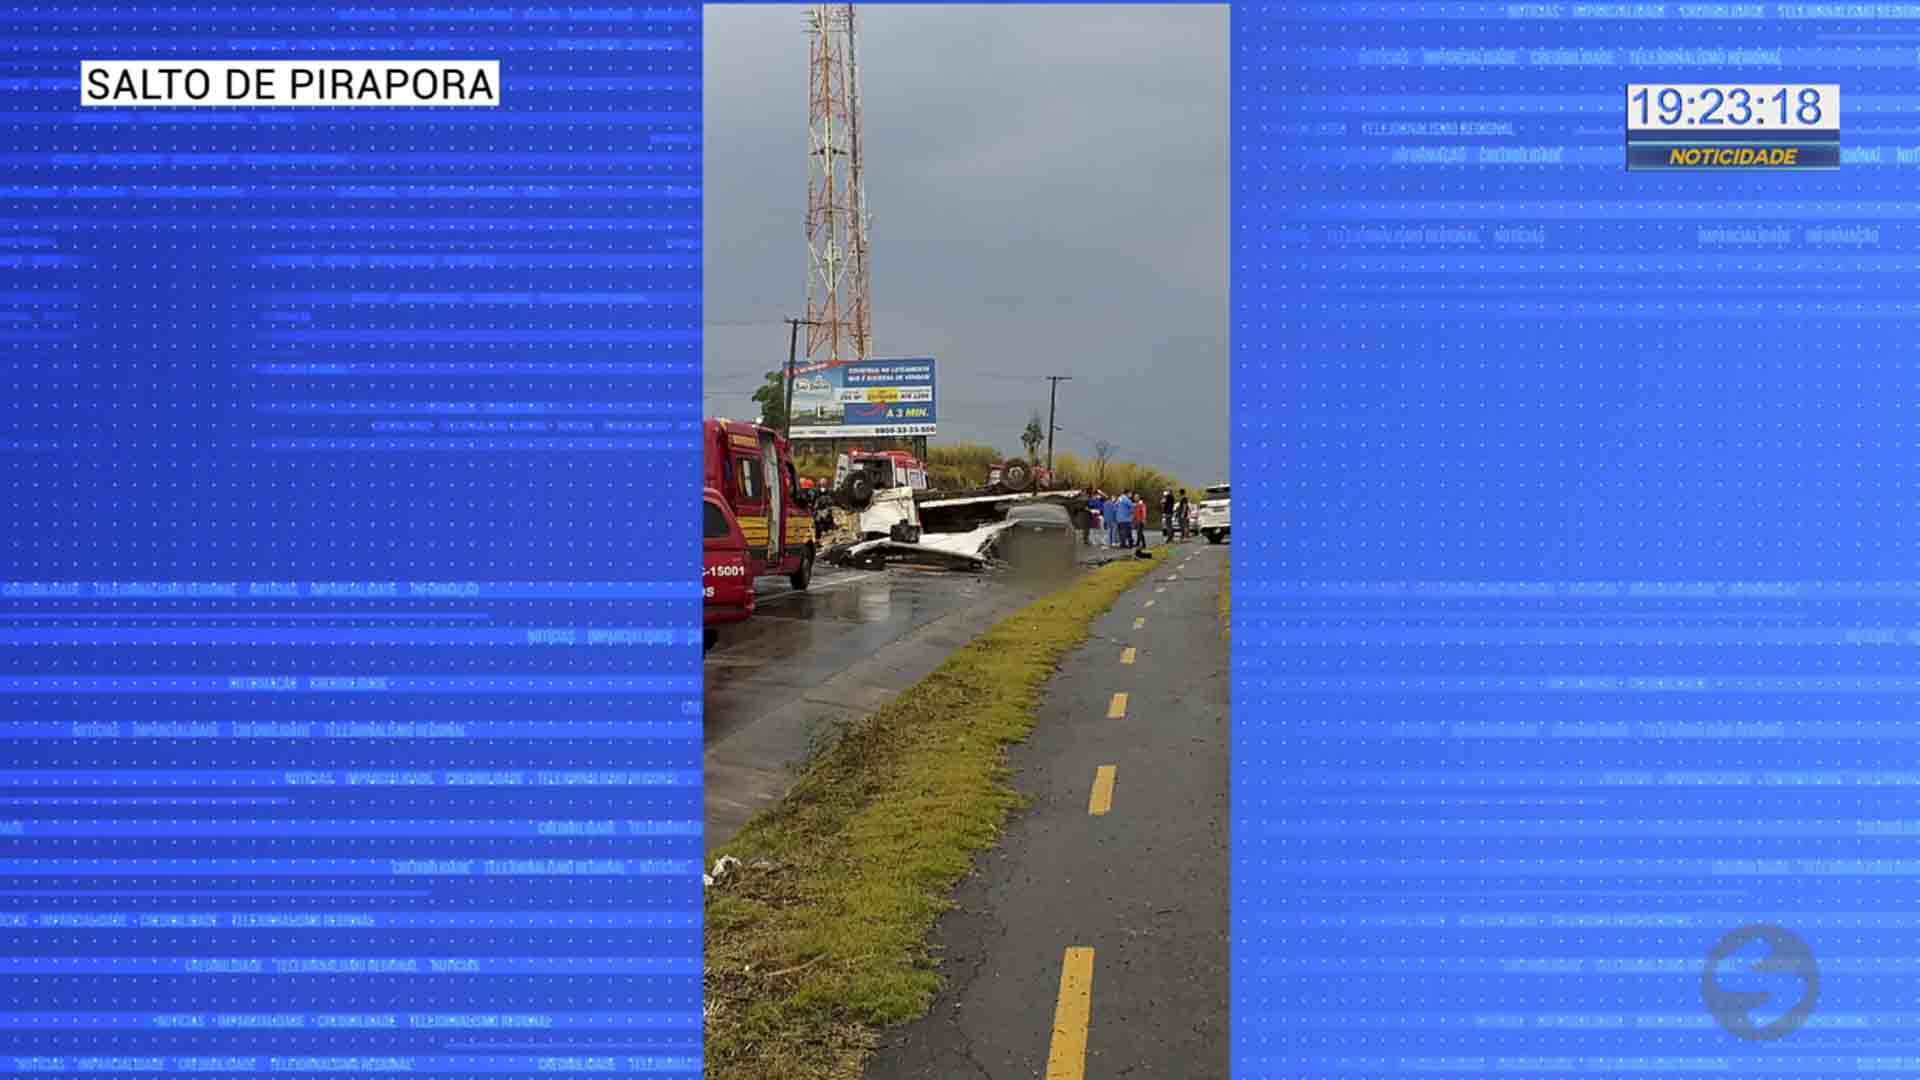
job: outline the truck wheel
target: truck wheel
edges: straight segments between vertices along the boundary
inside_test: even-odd
[[[1016,461],[1006,465],[1002,474],[1002,483],[1006,490],[1017,493],[1028,491],[1033,479],[1033,474],[1027,463]]]
[[[814,553],[810,548],[805,554],[799,569],[789,576],[791,587],[797,591],[807,591],[810,586],[814,564]]]
[[[848,477],[842,488],[842,497],[848,508],[857,511],[863,511],[871,505],[874,495],[872,479],[863,472],[856,472]]]
[[[718,630],[710,628],[705,628],[703,640],[703,654],[712,650],[718,644]]]
[[[1222,540],[1223,534],[1216,530],[1208,530],[1205,534],[1206,538],[1210,544],[1218,545]]]

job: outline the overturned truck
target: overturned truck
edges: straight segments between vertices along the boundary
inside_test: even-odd
[[[922,492],[914,500],[919,531],[915,537],[866,535],[828,547],[821,556],[838,564],[872,568],[895,563],[961,570],[982,570],[995,565],[1027,565],[1070,570],[1076,562],[1088,521],[1085,495],[1077,491],[1014,493],[959,494]]]

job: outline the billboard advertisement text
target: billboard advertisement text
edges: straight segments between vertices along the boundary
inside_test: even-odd
[[[792,437],[805,439],[918,436],[934,435],[936,427],[934,359],[908,358],[807,365],[796,368],[792,398]]]

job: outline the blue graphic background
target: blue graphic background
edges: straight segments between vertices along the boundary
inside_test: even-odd
[[[1920,7],[1805,5],[1589,5],[1311,3],[1236,7],[1234,349],[1236,507],[1234,1013],[1236,1077],[1465,1076],[1920,1075],[1916,820],[1915,706],[1919,685],[1914,328],[1916,316],[1915,86]],[[1837,173],[1627,173],[1624,168],[1622,85],[1722,80],[1841,84],[1844,164]],[[1701,965],[1722,934],[1761,921],[1803,936],[1821,965],[1821,1002],[1808,1026],[1774,1043],[1743,1042],[1716,1027],[1701,1001]]]
[[[38,5],[0,9],[0,338],[6,345],[0,487],[0,949],[0,1071],[163,1071],[499,1074],[699,1071],[699,797],[695,499],[698,383],[699,10],[587,3],[557,8]],[[81,110],[83,58],[498,58],[504,101],[499,109]]]

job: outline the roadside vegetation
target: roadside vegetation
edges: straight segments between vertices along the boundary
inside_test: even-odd
[[[1055,452],[1055,471],[1063,485],[1084,489],[1098,487],[1106,491],[1137,490],[1151,495],[1150,520],[1158,523],[1158,494],[1164,490],[1186,490],[1196,503],[1201,499],[1203,484],[1188,482],[1147,466],[1124,460],[1102,461],[1067,452]],[[929,443],[927,464],[930,486],[940,490],[963,490],[984,485],[991,466],[1012,457],[989,445],[969,443]],[[795,463],[801,475],[821,479],[831,479],[836,460],[825,445],[802,443],[796,448]],[[859,443],[874,449],[910,449],[910,441],[877,439]]]
[[[940,982],[927,940],[955,885],[970,872],[976,855],[994,842],[1020,798],[1007,782],[1006,747],[1029,734],[1045,683],[1062,656],[1087,638],[1091,622],[1165,557],[1162,547],[1153,559],[1112,562],[1022,609],[949,657],[935,672],[859,722],[815,759],[786,798],[753,819],[717,853],[739,859],[705,892],[705,1075],[716,1080],[857,1080],[873,1043],[874,1030],[924,1015]]]

